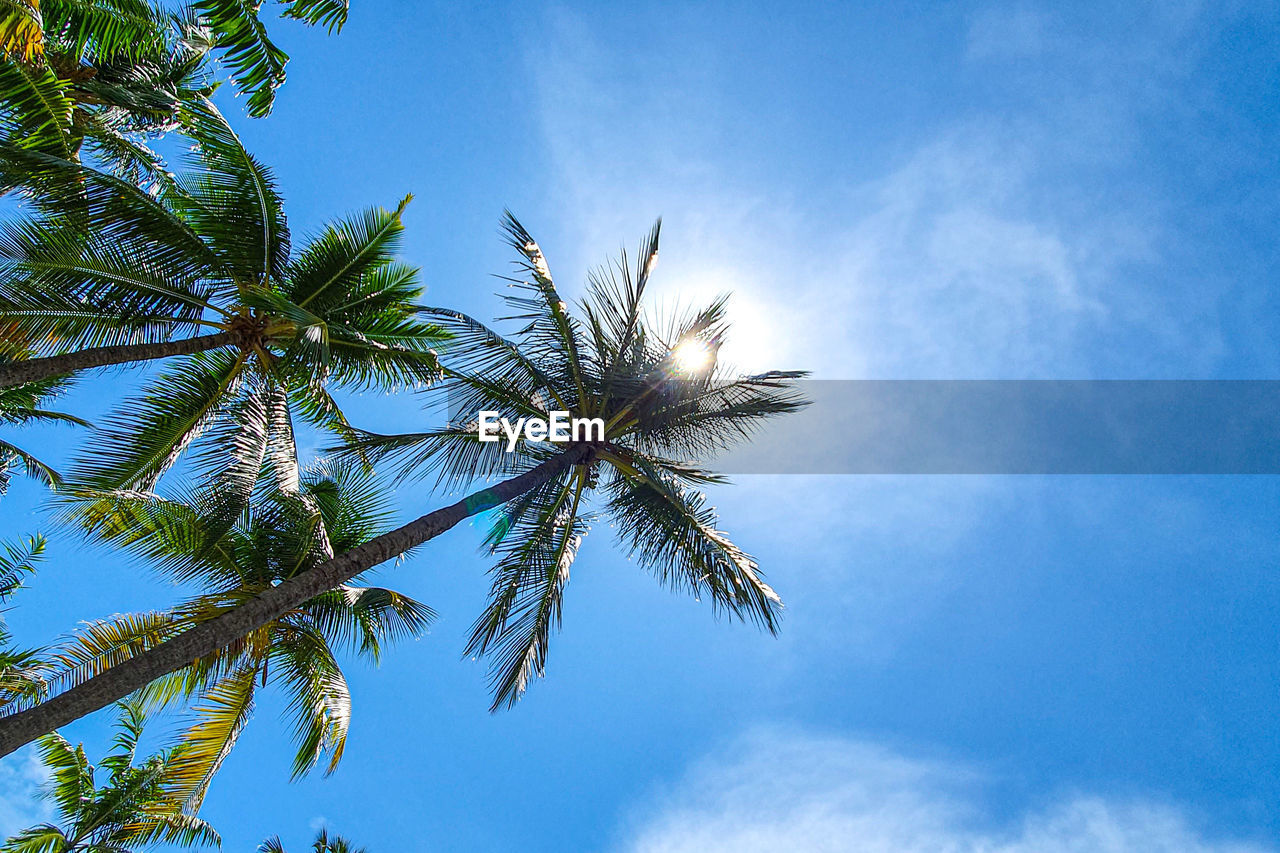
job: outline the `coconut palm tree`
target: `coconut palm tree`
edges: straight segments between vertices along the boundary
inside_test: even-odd
[[[221,843],[218,834],[203,820],[182,812],[175,794],[174,763],[181,755],[184,747],[163,751],[134,764],[145,718],[138,703],[122,701],[113,751],[95,767],[89,763],[82,746],[74,747],[55,732],[40,738],[40,756],[51,772],[48,794],[59,813],[58,823],[42,824],[19,833],[0,846],[3,853],[130,853],[160,842],[189,846],[212,846]],[[106,771],[107,779],[100,779],[101,771]]]
[[[352,842],[340,836],[329,836],[327,829],[321,829],[312,845],[312,853],[367,853],[366,848],[354,846]],[[279,837],[273,837],[263,842],[258,849],[260,853],[287,853]]]
[[[247,111],[256,118],[270,113],[276,89],[283,84],[288,56],[271,41],[260,17],[260,4],[233,0],[198,0],[175,13],[150,0],[1,0],[0,15],[0,112],[6,113],[7,136],[76,154],[86,138],[109,160],[122,159],[133,168],[156,169],[159,161],[146,146],[146,137],[177,128],[183,103],[213,92],[215,59],[220,58],[240,93],[248,95]],[[347,0],[289,0],[279,4],[283,15],[336,32],[346,23]]]
[[[212,94],[214,83],[211,68],[212,33],[192,14],[174,15],[143,0],[47,0],[35,13],[41,22],[35,56],[0,58],[0,140],[68,159],[80,159],[87,149],[93,160],[139,182],[163,173],[163,164],[148,144],[152,139],[179,126],[181,105],[192,99]],[[22,0],[8,12],[11,19],[27,20]]]
[[[86,626],[53,657],[50,679],[54,689],[79,682],[190,627],[213,618],[272,587],[365,542],[390,526],[386,491],[369,475],[342,465],[319,465],[306,470],[296,491],[264,491],[229,529],[222,515],[225,501],[205,491],[167,498],[133,491],[81,495],[67,515],[95,540],[124,549],[175,582],[200,585],[201,593],[170,610],[115,618]],[[334,650],[344,648],[376,662],[390,640],[421,635],[435,616],[429,607],[390,589],[346,584],[311,597],[244,637],[149,685],[138,697],[148,709],[179,700],[194,700],[196,723],[185,733],[186,748],[169,765],[184,810],[193,812],[251,716],[260,687],[271,684],[284,691],[293,717],[297,746],[292,774],[303,775],[327,755],[326,774],[335,769],[343,754],[351,711],[350,693]]]
[[[721,480],[704,465],[713,452],[745,439],[767,419],[799,409],[804,403],[794,385],[801,372],[777,371],[742,377],[719,365],[716,357],[727,330],[723,299],[686,317],[658,325],[643,310],[643,297],[657,258],[659,230],[655,225],[632,271],[625,260],[591,276],[587,296],[573,312],[556,290],[541,248],[515,219],[508,216],[506,232],[520,256],[520,276],[513,279],[517,327],[510,339],[465,315],[444,309],[427,311],[454,334],[444,358],[447,380],[435,389],[462,415],[446,425],[403,436],[363,435],[344,449],[349,454],[399,463],[404,476],[435,474],[445,486],[507,477],[309,569],[33,708],[0,719],[0,756],[47,730],[79,717],[245,637],[289,609],[488,510],[499,509],[488,543],[498,557],[489,606],[476,624],[470,649],[493,657],[494,708],[515,702],[533,675],[541,673],[571,567],[591,518],[598,514],[615,522],[622,547],[663,583],[707,599],[718,610],[775,631],[780,603],[751,558],[723,533],[700,487]],[[479,410],[540,417],[553,409],[606,421],[604,438],[558,444],[522,442],[509,454],[501,443],[480,442],[473,420]]]
[[[375,209],[329,226],[299,252],[291,255],[288,225],[271,173],[249,154],[210,104],[200,125],[198,169],[151,194],[113,176],[77,163],[14,149],[0,150],[0,173],[31,188],[43,216],[30,221],[0,223],[0,314],[38,348],[38,357],[0,365],[0,388],[96,367],[172,358],[174,364],[103,423],[91,454],[82,458],[69,475],[80,487],[147,489],[203,431],[208,452],[195,457],[214,471],[239,470],[242,498],[257,476],[264,452],[291,452],[293,415],[330,430],[349,429],[326,387],[394,389],[431,381],[437,368],[433,348],[444,339],[439,326],[421,317],[414,303],[420,293],[415,270],[393,260],[403,231],[401,215],[408,198],[393,210]]]

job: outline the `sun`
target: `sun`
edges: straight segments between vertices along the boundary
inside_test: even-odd
[[[673,360],[678,370],[687,374],[697,374],[706,369],[712,360],[713,354],[710,348],[702,341],[695,339],[691,339],[678,344],[672,352]]]

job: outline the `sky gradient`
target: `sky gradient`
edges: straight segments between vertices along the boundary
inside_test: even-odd
[[[586,269],[637,243],[657,216],[665,222],[655,295],[668,309],[730,291],[734,329],[724,357],[745,369],[808,369],[822,379],[1280,379],[1280,6],[1274,3],[916,4],[471,4],[355,0],[349,26],[335,38],[279,22],[271,31],[294,57],[272,118],[250,122],[225,102],[249,148],[277,172],[295,235],[368,205],[392,207],[410,191],[404,259],[421,266],[428,301],[489,319],[504,313],[495,295],[511,259],[496,230],[506,206],[539,238],[563,293],[580,295]],[[278,833],[296,850],[322,823],[379,853],[405,850],[658,851],[1280,851],[1280,536],[1280,481],[1271,476],[744,476],[713,494],[725,526],[758,561],[788,606],[779,638],[715,619],[708,605],[668,594],[616,550],[607,526],[591,531],[578,557],[547,674],[514,711],[488,715],[484,664],[459,658],[487,588],[479,524],[459,528],[374,577],[431,604],[442,616],[430,636],[392,649],[379,669],[349,662],[355,721],[338,773],[290,784],[287,728],[269,694],[211,791],[204,813],[235,851]],[[171,603],[179,595],[134,564],[54,536],[47,564],[7,616],[20,641],[38,645],[84,620]],[[40,816],[37,767],[19,755],[0,764],[0,834]],[[351,420],[369,429],[406,431],[430,418],[412,396],[348,398]],[[138,370],[87,376],[64,406],[92,419],[147,375]],[[0,536],[52,529],[35,484],[18,482],[4,499]],[[421,483],[397,491],[402,519],[444,503]],[[63,428],[20,436],[61,461],[76,442]],[[108,719],[92,718],[66,730],[101,754]]]

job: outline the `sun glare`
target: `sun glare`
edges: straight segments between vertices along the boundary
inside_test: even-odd
[[[710,348],[703,342],[692,338],[677,345],[673,352],[673,359],[676,366],[680,371],[689,374],[695,374],[701,372],[710,364],[713,355]]]

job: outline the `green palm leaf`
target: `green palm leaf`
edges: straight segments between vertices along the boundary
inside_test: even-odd
[[[40,754],[52,775],[46,792],[58,811],[59,825],[47,824],[28,829],[4,843],[0,851],[48,851],[52,853],[127,853],[159,842],[185,846],[219,846],[220,837],[207,822],[183,812],[177,794],[181,788],[176,766],[184,747],[162,751],[139,761],[136,752],[146,718],[138,702],[122,702],[117,705],[120,714],[114,748],[98,765],[108,778],[95,778],[95,769],[88,761],[82,746],[73,746],[55,732],[40,739]]]
[[[176,755],[171,765],[174,795],[182,802],[183,811],[194,812],[198,809],[214,776],[233,748],[242,730],[252,716],[258,672],[254,666],[245,666],[220,679],[204,692],[194,710],[198,721],[183,735],[183,747]]]
[[[4,141],[59,157],[69,159],[73,154],[67,137],[72,118],[73,104],[67,92],[68,84],[56,76],[49,68],[0,60],[0,136]],[[21,0],[0,0],[0,14],[6,5]],[[4,38],[0,24],[0,41]]]
[[[516,704],[532,677],[544,674],[551,632],[559,626],[563,593],[578,548],[589,524],[579,513],[587,482],[586,470],[580,468],[543,488],[530,493],[529,499],[514,502],[488,540],[501,558],[494,570],[489,606],[474,626],[466,654],[492,655],[491,680],[494,696],[492,710]]]
[[[89,424],[74,415],[42,409],[43,404],[65,392],[71,383],[63,377],[0,388],[0,426],[17,427],[34,423],[69,423],[82,426]],[[53,468],[29,452],[4,439],[0,439],[0,495],[5,494],[14,466],[20,466],[25,473],[51,488],[61,486],[62,478]],[[0,337],[0,366],[17,360],[3,350],[27,356],[25,337],[19,333],[6,340]]]
[[[43,24],[37,0],[0,0],[0,52],[19,61],[30,63],[43,54]]]
[[[118,485],[130,488],[149,489],[193,439],[223,413],[228,395],[234,400],[244,381],[245,356],[227,352],[213,352],[190,357],[174,368],[165,372],[147,387],[137,405],[131,409],[109,416],[98,430],[94,454],[79,461],[70,475],[78,486],[91,489],[108,489]],[[262,412],[254,410],[249,403],[231,407],[230,416],[243,415],[234,422],[257,434],[236,438],[236,454],[252,453],[245,445],[254,442],[263,446],[265,425]]]
[[[37,564],[42,561],[47,542],[43,535],[35,534],[16,543],[10,542],[0,542],[0,602],[5,601],[21,586],[26,577],[34,572]],[[0,629],[4,624],[3,618],[0,614]]]
[[[196,0],[193,6],[216,34],[216,46],[224,52],[224,59],[230,70],[231,77],[240,91],[249,95],[247,110],[250,116],[261,117],[270,113],[273,104],[275,90],[284,83],[288,55],[271,41],[264,25],[258,16],[259,4],[244,0]]]
[[[91,50],[94,57],[125,57],[137,59],[165,49],[164,29],[167,22],[163,10],[143,0],[43,0],[41,7],[46,32],[52,34],[58,48],[76,56]]]
[[[283,688],[287,692],[290,712],[294,719],[295,737],[298,747],[293,766],[294,778],[306,774],[327,754],[329,759],[325,769],[326,776],[335,770],[344,752],[351,711],[349,690],[345,678],[324,637],[317,631],[290,625],[275,639],[270,654],[271,663]]]
[[[310,25],[324,27],[331,33],[341,30],[346,21],[349,9],[348,0],[293,0],[286,3],[287,8],[283,15],[304,21]]]

